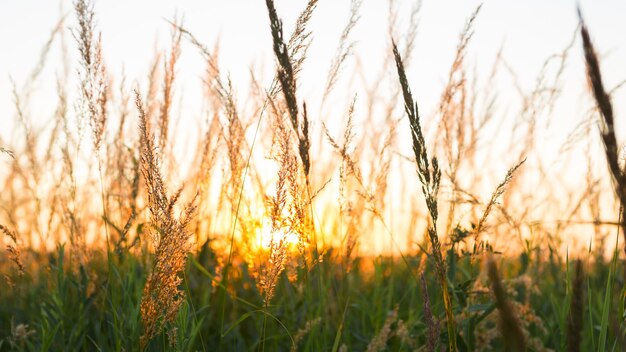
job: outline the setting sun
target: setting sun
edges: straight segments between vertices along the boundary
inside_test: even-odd
[[[292,249],[300,243],[298,234],[290,232],[286,229],[280,229],[276,231],[273,231],[270,224],[264,223],[263,227],[257,229],[257,239],[256,243],[258,247],[268,251],[272,247],[272,243],[280,242],[285,241]]]

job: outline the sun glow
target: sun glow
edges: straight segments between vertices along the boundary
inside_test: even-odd
[[[286,247],[291,249],[296,247],[300,241],[299,236],[285,228],[278,229],[277,231],[273,231],[271,225],[268,221],[264,221],[263,225],[257,229],[256,240],[256,245],[258,249],[267,250],[271,248],[273,242],[277,243],[284,240],[287,245]]]

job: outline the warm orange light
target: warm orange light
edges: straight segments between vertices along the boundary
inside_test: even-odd
[[[272,241],[277,242],[284,240],[287,245],[287,247],[292,248],[296,246],[299,242],[299,236],[285,228],[283,228],[273,231],[271,225],[268,221],[264,221],[262,226],[257,229],[256,242],[255,244],[257,248],[265,250],[269,250],[271,246]]]

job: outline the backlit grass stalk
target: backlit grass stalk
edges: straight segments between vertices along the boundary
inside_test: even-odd
[[[101,35],[95,38],[95,17],[92,2],[87,0],[80,0],[75,2],[74,6],[78,22],[78,29],[75,35],[78,45],[81,60],[80,83],[81,98],[79,104],[81,112],[88,120],[92,131],[93,147],[97,158],[100,183],[103,213],[104,218],[108,220],[106,195],[104,189],[101,153],[102,143],[105,137],[107,117],[108,85],[105,66],[103,62],[102,51]],[[107,256],[110,248],[110,239],[108,225],[104,222]]]
[[[158,139],[158,143],[162,159],[166,156],[166,151],[168,143],[168,135],[169,131],[171,110],[173,95],[174,84],[176,76],[176,67],[181,51],[180,47],[182,34],[177,25],[174,25],[172,31],[172,40],[169,57],[164,63],[163,93],[162,102],[158,119],[158,128],[159,132]]]
[[[309,126],[309,122],[307,114],[306,104],[303,105],[303,118],[300,122],[298,104],[296,96],[296,79],[294,69],[289,54],[289,50],[283,39],[283,34],[282,23],[279,19],[272,0],[266,0],[270,21],[270,25],[273,41],[273,49],[279,65],[277,75],[282,89],[289,114],[292,127],[298,139],[298,149],[304,172],[307,181],[307,185],[309,184],[310,162],[309,149],[310,149]]]
[[[609,169],[613,182],[615,192],[620,204],[620,224],[624,238],[626,239],[626,166],[620,167],[620,161],[619,148],[615,132],[614,113],[610,96],[605,90],[600,69],[599,62],[592,43],[586,26],[579,11],[581,26],[581,34],[588,78],[597,106],[602,118],[600,134],[602,140]]]
[[[139,93],[135,91],[136,97],[136,106],[139,112],[139,126],[141,149],[141,171],[145,181],[152,232],[152,240],[156,251],[152,270],[144,287],[140,308],[144,331],[140,343],[143,350],[152,338],[161,332],[167,323],[173,323],[184,300],[184,291],[178,289],[183,279],[178,275],[184,269],[190,245],[190,232],[185,229],[193,218],[195,210],[194,200],[187,205],[179,217],[174,216],[174,207],[181,194],[181,189],[173,195],[169,196],[161,173],[159,155],[156,151],[154,139]]]
[[[448,289],[446,269],[441,250],[441,246],[436,227],[438,215],[437,202],[437,198],[441,177],[441,171],[436,157],[433,157],[430,162],[419,119],[418,108],[417,104],[413,99],[402,60],[394,41],[393,43],[393,52],[394,56],[405,105],[405,110],[408,116],[410,126],[413,150],[417,167],[417,173],[421,184],[427,207],[431,220],[428,230],[428,234],[432,248],[432,253],[435,263],[438,278],[441,286],[447,322],[449,345],[449,351],[457,351],[456,338],[456,327],[450,294]]]
[[[278,62],[277,77],[284,96],[291,125],[298,141],[298,150],[305,178],[308,192],[310,183],[310,160],[309,151],[310,147],[309,126],[306,104],[303,104],[303,119],[300,123],[298,105],[296,94],[296,78],[297,72],[293,66],[288,45],[284,43],[282,23],[279,18],[272,0],[266,0],[273,43],[273,50]],[[265,304],[266,310],[273,293],[273,287],[284,267],[284,262],[286,258],[285,247],[285,237],[277,240],[273,238],[271,243],[269,269],[263,275],[263,280],[272,285],[266,285],[265,293],[266,297]],[[293,171],[285,176],[291,176],[289,179],[292,190],[292,202],[298,202],[298,195],[293,193],[297,186],[297,180]],[[301,215],[295,217],[299,222],[305,218],[304,213],[300,211],[295,213]],[[262,345],[264,349],[266,322],[264,318],[263,331],[263,340]],[[308,34],[302,34],[291,37],[302,37],[305,43],[308,39]],[[283,153],[287,153],[287,145],[283,145]],[[302,61],[305,57],[306,49],[303,50]],[[316,3],[312,4],[311,13]],[[285,135],[282,140],[288,141]],[[301,27],[297,24],[296,28]],[[300,62],[296,59],[295,63]]]
[[[341,159],[341,163],[339,169],[339,233],[343,236],[342,241],[343,261],[346,271],[351,271],[352,255],[358,245],[361,221],[361,217],[365,210],[363,206],[357,206],[348,200],[346,192],[349,186],[348,177],[351,175],[361,188],[365,189],[360,169],[355,159],[353,142],[355,135],[353,131],[354,125],[353,121],[356,101],[356,96],[350,104],[347,116],[348,116],[343,135],[343,141],[340,145],[332,136],[326,124],[322,123],[323,131],[327,138],[329,143]],[[344,214],[349,217],[347,227],[345,231],[343,229]]]
[[[485,227],[486,222],[487,218],[496,204],[497,200],[505,191],[507,186],[512,180],[514,175],[517,170],[526,160],[526,158],[510,169],[509,169],[503,181],[497,186],[490,199],[474,231],[475,236],[478,237]]]
[[[440,122],[438,127],[443,129],[443,138],[441,138],[448,164],[446,173],[450,181],[452,189],[452,200],[449,204],[445,231],[446,235],[450,233],[453,225],[458,203],[457,194],[460,187],[459,182],[459,167],[463,161],[471,159],[468,151],[471,132],[474,124],[473,105],[464,63],[468,46],[473,34],[473,25],[482,5],[479,5],[467,22],[463,31],[461,32],[454,59],[449,72],[447,84],[442,94],[439,105]]]
[[[352,53],[356,42],[348,40],[352,31],[358,22],[360,18],[359,10],[364,0],[352,0],[350,7],[350,16],[348,22],[344,28],[340,38],[339,44],[336,51],[330,67],[325,87],[321,105],[323,104],[330,93],[333,89],[340,75],[342,69],[342,65],[345,61]]]
[[[297,75],[306,57],[306,53],[310,44],[310,31],[307,30],[307,26],[319,0],[309,0],[305,9],[299,16],[293,33],[289,41],[288,47],[290,51],[290,57],[294,59],[293,66],[293,74]],[[225,86],[220,78],[217,61],[209,50],[187,30],[179,26],[176,27],[189,39],[193,45],[197,47],[206,60],[209,70],[214,78],[210,83],[211,90],[215,90],[218,96],[224,98],[226,90]],[[256,127],[243,173],[242,177],[242,186],[245,181],[248,175],[252,154],[260,127],[263,115],[270,101],[279,91],[277,81],[277,74],[272,81],[267,99],[266,98],[260,110]],[[234,215],[231,234],[230,245],[227,264],[225,267],[223,277],[224,282],[228,282],[228,269],[231,263],[233,253],[235,229],[237,225],[242,196],[244,191],[243,186],[239,190],[239,197]],[[227,94],[226,105],[227,110],[234,110],[234,103],[230,94]],[[224,295],[222,301],[221,329],[223,332],[225,309],[225,300],[226,296]],[[308,121],[302,131],[307,135],[306,139],[308,142]],[[307,144],[301,143],[301,149]],[[276,13],[274,9],[274,14],[277,20]],[[314,241],[317,247],[317,240]]]
[[[310,148],[310,125],[306,103],[303,103],[303,112],[302,119],[300,119],[296,94],[296,79],[310,43],[309,38],[310,34],[307,30],[306,26],[317,4],[317,0],[310,0],[307,6],[298,19],[295,30],[287,45],[284,41],[282,23],[277,14],[273,0],[266,0],[273,43],[273,50],[278,63],[276,76],[284,96],[290,122],[298,142],[298,151],[306,184],[306,193],[298,195],[297,176],[292,172],[291,189],[292,197],[295,203],[292,223],[297,224],[300,229],[309,229],[313,236],[314,257],[318,259],[319,253],[315,232],[314,213],[312,202],[314,195],[311,189],[310,176],[311,167]],[[310,221],[308,221],[304,208],[305,203],[310,209]],[[299,230],[301,239],[309,234]],[[319,275],[320,283],[320,289],[324,286]],[[302,202],[302,198],[307,199],[307,202]],[[270,100],[273,95],[270,90]]]
[[[17,234],[6,227],[0,223],[0,232],[10,239],[11,244],[6,245],[6,250],[8,253],[8,257],[11,262],[13,262],[17,269],[18,274],[18,278],[23,278],[25,271],[25,267],[22,261],[20,247],[19,249],[17,238]],[[12,281],[11,277],[7,274],[5,278],[9,286],[15,287],[15,283]]]
[[[289,198],[289,189],[292,182],[292,175],[297,173],[297,161],[296,156],[291,154],[289,132],[283,124],[277,123],[277,131],[280,147],[277,158],[279,165],[277,176],[275,195],[268,200],[269,215],[270,221],[270,229],[272,237],[270,240],[268,262],[263,268],[260,277],[260,287],[264,297],[264,306],[267,309],[272,298],[281,273],[284,271],[287,258],[287,248],[286,237],[279,235],[284,232],[288,225],[285,216],[285,212],[291,213],[291,203],[295,200]]]

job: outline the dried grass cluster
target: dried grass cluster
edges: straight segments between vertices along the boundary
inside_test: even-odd
[[[136,104],[139,114],[139,127],[141,142],[141,171],[145,182],[152,229],[151,234],[152,240],[155,250],[155,255],[152,269],[144,288],[140,307],[144,330],[141,342],[142,348],[157,334],[161,332],[167,323],[172,323],[176,318],[179,308],[183,304],[185,295],[180,289],[182,279],[179,275],[184,269],[190,247],[190,233],[187,228],[193,218],[196,207],[193,201],[186,206],[179,217],[175,216],[175,206],[181,195],[182,189],[178,190],[174,195],[169,196],[160,170],[160,160],[156,149],[154,140],[140,95],[136,92]]]

